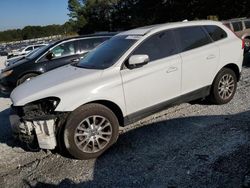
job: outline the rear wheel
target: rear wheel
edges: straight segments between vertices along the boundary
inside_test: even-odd
[[[113,144],[115,143],[118,137],[119,133],[119,124],[117,118],[113,112],[108,108],[102,105],[98,104],[88,104],[81,107],[74,111],[69,117],[66,123],[64,134],[64,141],[66,148],[72,156],[78,159],[88,159],[95,158],[101,155],[105,151]]]
[[[237,79],[236,75],[234,71],[228,68],[223,68],[218,74],[216,77],[212,86],[210,97],[211,102],[215,103],[216,104],[225,104],[231,101],[233,98],[235,94],[237,86]]]
[[[33,78],[39,75],[34,73],[30,73],[28,74],[27,74],[23,76],[18,80],[17,85],[19,85],[27,81],[29,81]]]

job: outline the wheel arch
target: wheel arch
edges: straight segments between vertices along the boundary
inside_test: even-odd
[[[115,103],[111,101],[107,100],[95,100],[97,101],[92,101],[85,104],[85,105],[88,104],[94,104],[92,103],[100,104],[107,107],[108,108],[115,114],[118,120],[120,126],[123,126],[124,124],[124,116],[122,111],[120,107]]]
[[[234,71],[236,75],[238,83],[240,79],[240,70],[238,66],[239,65],[233,64],[235,63],[231,63],[229,64],[228,64],[221,69],[220,71],[224,68],[228,68]]]

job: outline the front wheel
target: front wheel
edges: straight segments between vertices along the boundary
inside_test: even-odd
[[[70,154],[74,157],[78,159],[84,159],[84,160],[98,157],[112,145],[116,142],[119,134],[119,123],[114,113],[108,108],[102,105],[98,104],[88,104],[83,106],[72,112],[67,121],[64,132],[64,143],[66,148]]]
[[[236,75],[234,71],[228,68],[223,68],[218,74],[216,77],[212,86],[210,97],[211,102],[215,103],[216,104],[225,104],[231,101],[233,98],[235,94],[237,87],[237,80]]]

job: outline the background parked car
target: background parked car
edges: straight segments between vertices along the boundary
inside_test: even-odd
[[[16,86],[21,84],[26,81],[28,81],[34,77],[61,66],[68,64],[77,63],[86,53],[105,41],[111,38],[116,33],[106,33],[102,34],[98,34],[76,37],[61,40],[47,46],[45,46],[28,56],[18,61],[13,63],[5,68],[2,72],[0,76],[0,90],[4,93],[8,93],[12,91]]]
[[[1,46],[0,49],[0,56],[8,56],[8,53],[6,49],[4,48],[6,47]]]
[[[234,31],[237,36],[245,40],[245,45],[246,47],[250,47],[250,19],[248,18],[237,18],[239,19],[234,19],[223,21],[224,25],[225,25],[231,29],[233,31]]]
[[[35,49],[48,45],[49,44],[38,44],[34,45],[30,45],[22,48],[18,50],[13,50],[8,56],[8,58],[11,58],[12,57],[25,55],[29,53]]]
[[[5,65],[6,67],[11,65],[20,60],[26,58],[24,57],[29,57],[30,56],[38,50],[40,48],[36,48],[30,52],[29,53],[24,55],[16,56],[9,58],[5,61]]]

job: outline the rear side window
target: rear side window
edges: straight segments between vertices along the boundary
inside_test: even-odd
[[[245,25],[246,29],[249,29],[250,27],[250,20],[246,20],[248,21],[245,21]]]
[[[204,26],[204,27],[210,36],[214,41],[217,41],[223,39],[227,37],[227,34],[224,30],[217,26],[213,25],[208,25],[210,26]]]
[[[179,37],[180,45],[181,45],[180,47],[182,52],[190,50],[203,46],[212,42],[208,35],[205,32],[202,27],[198,26],[194,26],[192,27],[188,27],[176,29],[177,32]]]
[[[244,30],[243,29],[243,27],[242,22],[233,22],[232,24],[235,32],[240,31]]]
[[[84,52],[88,51],[93,49],[102,43],[110,38],[111,37],[104,37],[100,38],[96,38],[86,39],[79,40],[79,48],[81,49],[79,49],[81,53]]]
[[[165,58],[172,55],[177,54],[178,52],[176,45],[175,39],[171,30],[169,30],[154,35],[144,41],[133,53],[133,55],[148,55],[150,59],[150,61],[154,61],[160,59]]]

